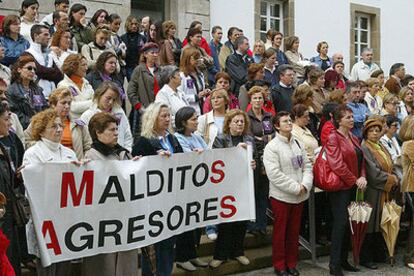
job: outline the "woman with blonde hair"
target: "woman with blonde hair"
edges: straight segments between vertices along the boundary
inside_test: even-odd
[[[133,147],[132,154],[135,156],[143,155],[142,156],[154,155],[169,156],[173,154],[184,152],[176,137],[173,134],[171,126],[171,116],[169,107],[165,104],[161,103],[151,103],[146,109],[143,115],[142,120],[141,136],[137,138],[137,141]],[[175,252],[174,248],[176,243],[177,237],[173,235],[172,237],[154,244],[156,260],[156,267],[157,275],[171,275],[173,267]],[[152,275],[150,267],[150,259],[144,255],[142,257],[142,275]]]
[[[81,115],[80,120],[88,126],[91,117],[97,113],[104,112],[109,113],[116,117],[118,121],[118,144],[129,151],[132,149],[133,139],[128,120],[121,106],[121,100],[119,88],[116,84],[110,81],[103,81],[96,90],[93,97],[92,105]]]
[[[49,102],[50,106],[59,116],[62,122],[63,128],[63,132],[61,142],[62,145],[71,149],[75,152],[78,160],[84,159],[85,153],[90,149],[92,142],[88,132],[87,125],[79,120],[72,120],[69,114],[72,101],[72,95],[70,90],[66,87],[56,88],[49,97]],[[31,123],[25,131],[25,147],[26,149],[32,146],[35,142],[32,135],[32,125]]]
[[[265,45],[263,41],[259,39],[255,41],[253,49],[253,58],[255,63],[261,63],[263,56],[263,55],[265,51]]]
[[[92,87],[89,83],[87,79],[85,78],[87,70],[87,61],[85,57],[80,54],[70,54],[65,60],[62,67],[62,71],[64,74],[64,79],[58,84],[58,88],[63,87],[69,88],[72,94],[71,116],[74,120],[79,118],[82,114],[84,112],[89,108],[92,103],[92,98],[94,91]]]

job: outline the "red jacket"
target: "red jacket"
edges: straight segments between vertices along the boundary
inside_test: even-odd
[[[209,56],[211,56],[212,55],[210,47],[208,43],[204,37],[202,37],[200,45],[200,47],[204,49]],[[186,38],[185,38],[183,42],[183,47],[188,44],[188,42]]]
[[[354,186],[358,177],[365,176],[365,166],[364,157],[362,160],[361,173],[358,172],[358,162],[357,157],[354,146],[361,150],[361,154],[363,154],[358,140],[350,131],[349,134],[353,145],[351,145],[346,137],[336,130],[335,130],[330,133],[329,137],[325,147],[326,151],[326,155],[327,161],[332,171],[336,173],[345,184],[345,186],[350,187]]]
[[[322,128],[321,131],[320,135],[321,145],[324,146],[325,146],[328,140],[329,135],[333,129],[334,130],[335,130],[335,126],[333,124],[331,120],[329,120],[324,123]]]

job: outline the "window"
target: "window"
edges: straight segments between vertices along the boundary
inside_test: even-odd
[[[283,32],[283,3],[280,1],[261,1],[260,4],[260,39],[266,43],[266,32],[270,29],[272,29]]]
[[[354,55],[355,63],[359,61],[361,57],[362,50],[365,48],[371,48],[371,19],[369,15],[357,13],[355,14],[354,27]]]

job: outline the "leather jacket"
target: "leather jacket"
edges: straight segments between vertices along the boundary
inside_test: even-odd
[[[327,160],[330,167],[340,178],[345,184],[344,186],[351,187],[355,185],[356,181],[359,177],[364,176],[365,178],[365,162],[363,157],[362,159],[360,171],[358,171],[358,158],[355,149],[356,146],[360,151],[363,155],[361,147],[357,138],[349,131],[349,135],[351,139],[352,145],[345,136],[336,130],[332,130],[330,134],[327,142],[325,147]]]

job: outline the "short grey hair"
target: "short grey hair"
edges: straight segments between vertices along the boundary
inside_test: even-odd
[[[373,48],[365,47],[364,49],[363,47],[361,54],[363,54],[369,52],[373,53]]]
[[[237,50],[239,47],[244,41],[244,40],[248,40],[248,38],[244,36],[240,36],[235,40],[234,47]]]
[[[169,83],[170,79],[178,72],[180,71],[179,68],[174,65],[167,65],[163,67],[160,73],[160,78],[161,86],[162,86]]]

